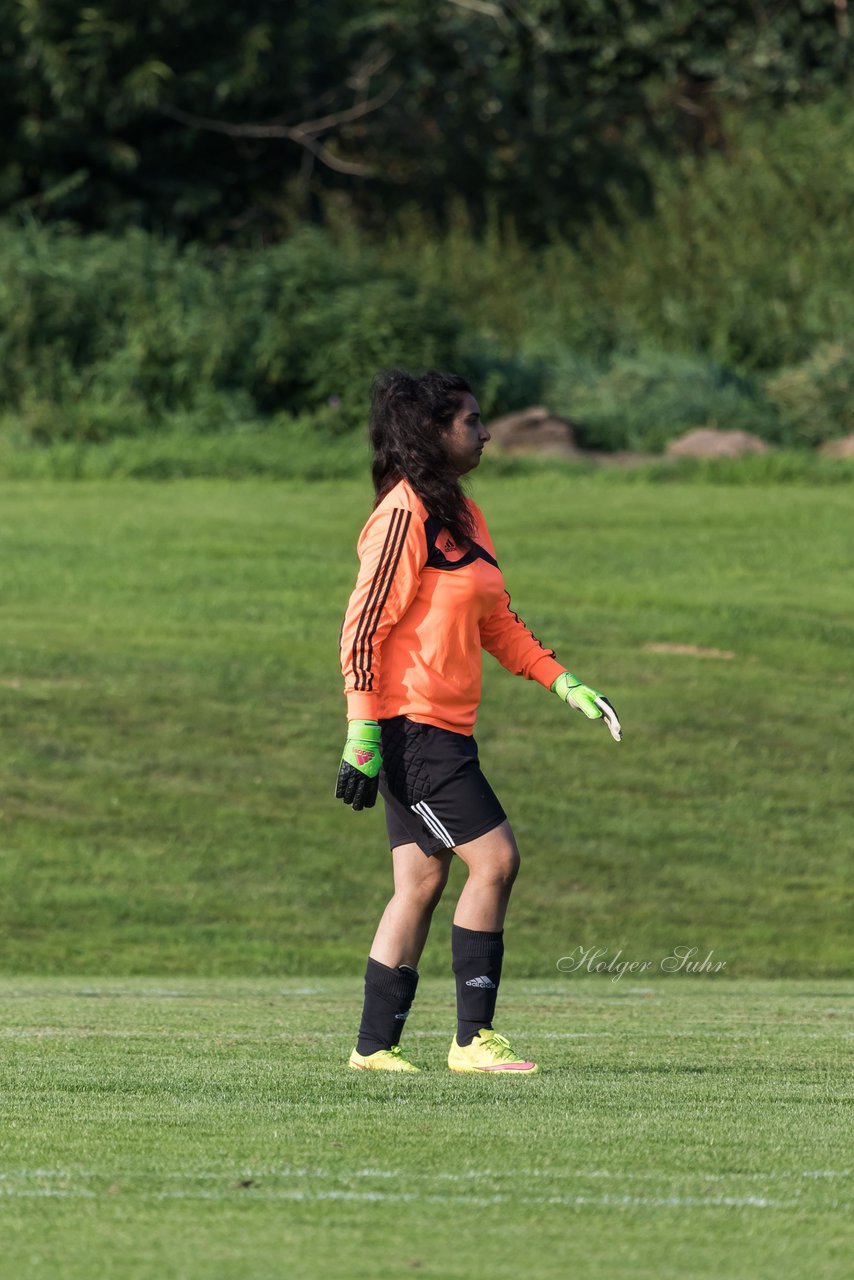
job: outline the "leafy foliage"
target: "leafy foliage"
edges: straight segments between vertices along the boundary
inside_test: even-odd
[[[782,371],[767,382],[767,396],[776,405],[787,441],[800,444],[814,444],[843,434],[854,433],[854,347],[850,342],[823,344],[802,364]]]
[[[793,108],[768,124],[741,115],[727,121],[730,143],[725,153],[659,164],[654,172],[654,205],[648,214],[637,214],[625,203],[617,225],[600,216],[575,238],[558,237],[534,251],[495,215],[480,235],[470,216],[457,210],[447,230],[414,213],[380,249],[386,262],[432,280],[453,279],[458,306],[470,326],[486,332],[495,343],[551,363],[567,351],[603,361],[615,351],[663,350],[702,356],[749,374],[803,361],[821,343],[839,341],[854,328],[854,239],[850,212],[854,206],[854,167],[844,161],[854,152],[854,118],[846,101],[831,99],[819,105]]]
[[[851,234],[851,210],[854,206],[854,167],[839,163],[854,148],[854,116],[841,101],[783,114],[771,127],[745,122],[728,153],[662,167],[656,176],[654,210],[649,218],[627,217],[620,228],[598,221],[575,248],[565,252],[610,345],[627,346],[651,342],[673,349],[700,351],[743,369],[770,369],[804,358],[817,343],[845,332],[854,324],[854,296],[847,283],[854,275],[854,238]]]
[[[652,352],[635,355],[619,355],[599,374],[571,359],[555,366],[549,389],[549,401],[577,423],[579,441],[584,447],[604,450],[625,449],[657,453],[670,440],[692,427],[705,426],[745,430],[773,438],[776,426],[776,412],[753,383],[708,360]]]
[[[441,218],[451,198],[462,198],[480,219],[496,200],[530,236],[583,226],[593,212],[611,206],[615,186],[633,208],[648,204],[651,194],[646,154],[701,154],[728,146],[725,106],[758,102],[776,110],[793,101],[809,101],[849,82],[850,46],[845,9],[819,0],[779,4],[716,0],[701,6],[682,0],[656,6],[647,0],[538,0],[467,3],[461,0],[375,0],[355,7],[342,0],[247,0],[239,6],[178,0],[98,0],[83,7],[69,0],[24,0],[0,7],[3,94],[0,136],[0,209],[73,220],[88,230],[143,225],[184,238],[276,240],[306,218],[344,215],[376,230],[409,203]]]
[[[5,227],[0,236],[0,406],[19,410],[22,429],[34,442],[55,439],[99,440],[163,426],[179,415],[182,426],[204,432],[282,412],[322,411],[328,428],[342,431],[363,419],[371,376],[382,363],[404,362],[416,368],[455,363],[460,323],[445,293],[399,272],[384,272],[368,250],[347,258],[328,238],[309,230],[267,250],[218,256],[134,231],[119,239],[103,236],[85,238],[34,227],[21,232]]]
[[[458,201],[444,230],[429,215],[410,212],[380,238],[352,230],[303,229],[277,244],[216,250],[133,228],[119,235],[81,235],[71,227],[0,222],[0,412],[5,410],[4,433],[24,441],[103,440],[151,431],[196,435],[312,416],[324,441],[364,424],[369,380],[379,367],[392,364],[460,369],[473,380],[486,416],[542,401],[577,420],[589,448],[657,450],[688,426],[744,427],[776,443],[805,446],[849,431],[854,375],[849,351],[853,319],[854,238],[850,234],[854,171],[839,160],[854,151],[854,123],[843,105],[833,101],[784,113],[770,126],[746,119],[729,122],[730,151],[659,167],[654,209],[645,216],[624,208],[619,229],[600,217],[580,236],[533,248],[495,207],[483,225]]]

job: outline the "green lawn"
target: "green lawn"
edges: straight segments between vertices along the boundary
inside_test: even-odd
[[[849,1061],[854,991],[838,980],[729,982],[700,976],[644,982],[553,974],[542,981],[507,980],[500,996],[500,1026],[544,1068],[538,1078],[458,1077],[444,1067],[452,1023],[452,981],[426,980],[406,1030],[423,1074],[405,1077],[351,1072],[345,1066],[360,1002],[357,979],[272,980],[8,979],[0,987],[3,1123],[0,1127],[0,1231],[3,1274],[18,1280],[233,1280],[299,1277],[348,1280],[414,1274],[452,1280],[478,1274],[556,1280],[575,1275],[603,1280],[848,1280],[851,1257]]]
[[[851,498],[844,486],[605,483],[556,471],[505,477],[486,472],[477,485],[517,609],[573,669],[610,695],[626,727],[622,745],[488,659],[479,739],[485,766],[514,822],[525,860],[507,924],[508,951],[497,1026],[544,1067],[533,1080],[453,1077],[443,1065],[453,1025],[448,933],[460,868],[437,915],[407,1040],[425,1073],[401,1079],[348,1072],[367,944],[389,888],[381,812],[354,814],[331,799],[345,722],[336,644],[368,495],[356,482],[5,483],[1,485],[0,856],[0,1269],[19,1280],[244,1280],[291,1276],[353,1280],[391,1274],[640,1280],[841,1280],[850,1273],[850,1147],[844,1112],[853,992],[842,980],[849,959],[852,589],[850,571]],[[622,976],[558,971],[579,946],[649,968]],[[662,975],[662,960],[682,945],[726,964],[720,973]],[[708,653],[650,650],[649,646],[697,646]]]
[[[336,649],[340,619],[355,570],[355,539],[370,504],[365,484],[348,480],[311,484],[199,480],[174,482],[6,482],[0,485],[0,653],[0,971],[8,973],[358,975],[389,886],[388,856],[380,810],[356,815],[331,799],[345,723]],[[847,972],[854,591],[851,576],[852,500],[845,486],[603,483],[557,470],[517,476],[489,475],[488,465],[474,491],[487,513],[516,609],[574,670],[611,697],[626,727],[622,745],[537,687],[509,676],[487,657],[479,739],[484,766],[514,822],[524,862],[508,921],[508,965],[515,976],[553,980],[556,960],[582,943],[643,960],[687,944],[726,961],[725,977],[834,976]],[[458,873],[440,910],[422,970],[436,976],[448,970],[447,937]],[[718,650],[717,656],[647,650],[662,643]]]

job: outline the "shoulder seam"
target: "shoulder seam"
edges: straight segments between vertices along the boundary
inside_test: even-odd
[[[394,496],[394,501],[392,509],[403,509],[411,511],[426,519],[426,508],[421,500],[405,479],[400,481],[389,491],[375,510],[381,509]]]

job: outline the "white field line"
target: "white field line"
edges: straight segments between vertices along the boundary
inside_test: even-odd
[[[462,1181],[473,1178],[507,1177],[513,1179],[535,1177],[558,1178],[578,1177],[599,1178],[652,1178],[664,1176],[682,1176],[654,1170],[631,1173],[623,1170],[580,1170],[576,1169],[556,1170],[541,1169],[500,1171],[493,1168],[431,1173],[367,1167],[342,1173],[321,1167],[281,1165],[262,1168],[155,1171],[150,1174],[134,1174],[126,1170],[122,1176],[144,1176],[178,1178],[263,1177],[319,1177],[441,1178]],[[847,1168],[835,1170],[777,1171],[722,1174],[692,1170],[690,1176],[707,1180],[745,1179],[850,1178],[854,1170]],[[96,1178],[105,1176],[104,1170],[34,1168],[0,1173],[0,1180],[12,1178]]]
[[[320,1202],[328,1201],[455,1204],[481,1207],[500,1206],[504,1204],[567,1207],[702,1207],[793,1209],[801,1207],[799,1201],[776,1201],[757,1196],[738,1197],[734,1196],[598,1196],[577,1195],[523,1196],[513,1193],[484,1196],[455,1194],[447,1195],[410,1192],[355,1191],[334,1189],[326,1190],[307,1190],[299,1188],[262,1191],[254,1187],[251,1192],[252,1200]],[[96,1192],[82,1188],[26,1188],[0,1187],[0,1198],[45,1198],[92,1199],[98,1197]],[[159,1200],[221,1201],[234,1199],[235,1187],[221,1190],[185,1189],[142,1192],[143,1197],[152,1195]]]
[[[79,1188],[16,1188],[0,1186],[0,1199],[6,1198],[10,1199],[47,1198],[94,1199],[98,1198],[98,1193],[89,1189]]]
[[[351,1042],[355,1037],[342,1036],[341,1032],[325,1031],[286,1031],[276,1030],[246,1033],[238,1031],[221,1033],[183,1030],[153,1031],[142,1029],[105,1029],[89,1027],[0,1027],[0,1039],[21,1040],[50,1038],[157,1041],[183,1041],[202,1042],[216,1037],[217,1041],[239,1042],[265,1044],[278,1043],[291,1043],[296,1040]],[[591,1032],[545,1032],[538,1035],[537,1039],[550,1040],[585,1038],[611,1038],[618,1034],[614,1029]],[[409,1033],[408,1039],[421,1039],[434,1038],[451,1042],[453,1027],[446,1031],[413,1029]]]
[[[609,1030],[604,1029],[591,1032],[539,1032],[536,1038],[545,1040],[556,1039],[595,1038],[611,1038],[618,1034],[617,1029]],[[414,1028],[407,1031],[407,1038],[432,1038],[447,1039],[453,1036],[453,1031],[420,1030]],[[523,1033],[514,1034],[514,1038],[522,1038]]]
[[[289,1043],[297,1040],[350,1042],[340,1031],[276,1030],[245,1032],[241,1031],[225,1032],[181,1030],[113,1029],[90,1027],[0,1027],[0,1039],[30,1039],[51,1038],[120,1040],[181,1041],[199,1042],[212,1039],[251,1043]],[[555,1031],[537,1032],[532,1038],[545,1041],[590,1038],[613,1038],[625,1034],[617,1029],[603,1029],[587,1032],[569,1032]],[[668,1031],[667,1040],[685,1040],[720,1039],[720,1027],[700,1028]],[[767,1040],[767,1032],[763,1027],[730,1030],[726,1034],[727,1040]],[[412,1027],[407,1034],[407,1039],[431,1039],[450,1040],[454,1030],[421,1030]],[[804,1030],[790,1027],[785,1030],[789,1038],[826,1040],[831,1034],[830,1028],[824,1031]],[[638,1037],[654,1042],[659,1038],[657,1030],[637,1032]],[[833,1039],[852,1038],[854,1031],[833,1031]],[[525,1032],[517,1032],[510,1028],[510,1034],[516,1039],[524,1039]]]
[[[369,1180],[418,1182],[493,1183],[502,1177],[493,1170],[426,1173],[367,1168],[342,1173],[321,1168],[285,1166],[260,1170],[165,1171],[149,1174],[111,1171],[34,1169],[0,1173],[0,1198],[92,1199],[122,1191],[144,1198],[163,1200],[230,1201],[243,1190],[239,1182],[249,1179],[254,1184],[245,1188],[255,1200],[270,1201],[389,1203],[423,1203],[485,1207],[518,1204],[572,1208],[714,1208],[789,1209],[805,1207],[796,1181],[850,1177],[850,1169],[738,1174],[692,1173],[690,1178],[704,1182],[730,1185],[712,1194],[519,1194],[518,1185],[527,1180],[634,1180],[648,1183],[675,1176],[658,1172],[629,1172],[618,1170],[514,1170],[503,1177],[513,1181],[513,1188],[485,1194],[420,1190],[402,1191],[313,1186],[312,1182]],[[777,1200],[762,1194],[734,1194],[739,1182],[787,1183],[795,1199]],[[218,1188],[156,1186],[165,1181],[222,1183]],[[72,1183],[110,1177],[111,1190],[97,1190]],[[59,1182],[67,1185],[31,1186],[32,1181]],[[269,1186],[270,1180],[301,1185]],[[829,1208],[847,1208],[835,1201]]]
[[[247,999],[267,1000],[271,998],[291,999],[306,996],[319,996],[337,1000],[340,985],[337,981],[326,987],[303,986],[291,988],[274,988],[269,991],[255,988],[227,990],[185,989],[139,986],[107,988],[90,987],[33,989],[0,983],[0,999],[75,1000],[112,999],[121,1000],[174,999],[221,1003],[240,1003]],[[571,991],[573,999],[588,1004],[598,1003],[603,992],[609,999],[614,992],[622,999],[631,996],[661,1000],[670,996],[686,996],[686,987],[669,977],[652,987],[627,986],[624,981],[613,982],[613,974],[581,974],[576,978],[576,982],[592,977],[603,981],[602,991],[594,990],[594,982]],[[520,991],[507,993],[517,999],[528,999],[533,996],[565,999],[569,988],[568,981],[577,975],[565,974],[557,983],[541,986],[520,985]],[[810,1001],[810,1007],[814,1007],[816,1001],[850,998],[849,990],[837,992],[792,991],[783,993],[773,998],[785,1001],[787,1008],[794,1000]],[[360,979],[352,979],[353,990],[360,986]],[[851,1012],[849,1008],[831,1010],[837,1012]],[[823,1007],[822,1012],[832,1011]]]
[[[17,1181],[50,1180],[64,1181],[100,1179],[115,1181],[166,1180],[317,1179],[348,1180],[352,1179],[417,1180],[461,1182],[509,1180],[516,1182],[531,1179],[606,1179],[651,1181],[684,1176],[703,1182],[777,1182],[804,1179],[846,1179],[852,1177],[852,1170],[762,1171],[746,1173],[718,1173],[694,1171],[687,1175],[657,1171],[591,1170],[513,1169],[503,1173],[494,1169],[426,1172],[373,1168],[339,1171],[316,1167],[272,1166],[258,1169],[183,1170],[143,1172],[135,1171],[60,1169],[38,1169],[0,1172],[0,1183]]]
[[[603,1207],[718,1207],[792,1209],[801,1207],[800,1201],[775,1201],[756,1196],[742,1197],[725,1196],[711,1197],[674,1196],[662,1197],[636,1196],[585,1196],[523,1196],[513,1193],[484,1196],[451,1194],[447,1195],[338,1190],[316,1191],[297,1189],[258,1193],[253,1189],[252,1195],[257,1199],[276,1201],[335,1201],[454,1204],[479,1207],[500,1206],[505,1204],[568,1207],[584,1206]],[[185,1190],[158,1192],[157,1199],[190,1199],[221,1200],[226,1198],[225,1193]]]

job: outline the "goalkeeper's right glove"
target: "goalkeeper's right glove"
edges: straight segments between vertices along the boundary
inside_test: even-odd
[[[335,796],[358,811],[375,805],[378,788],[378,777],[382,764],[380,749],[380,727],[377,721],[354,720],[349,722],[347,738],[339,770]]]

